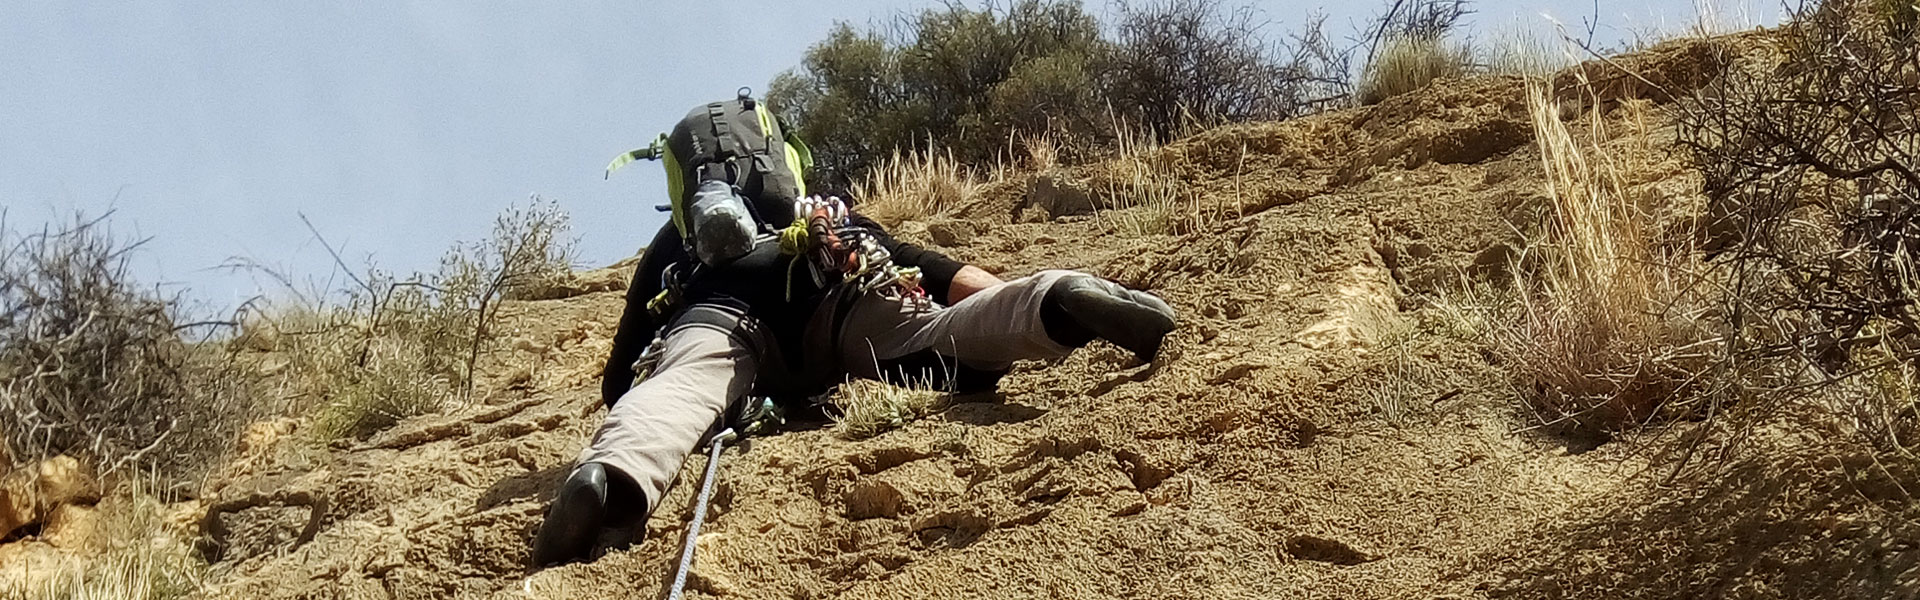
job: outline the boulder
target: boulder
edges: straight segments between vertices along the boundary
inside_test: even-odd
[[[974,224],[969,222],[957,220],[939,220],[928,224],[927,233],[935,244],[947,247],[963,246],[971,243],[978,232]]]
[[[1061,171],[1051,171],[1035,177],[1029,187],[1027,202],[1028,207],[1044,210],[1047,218],[1054,218],[1070,215],[1082,215],[1094,213],[1095,206],[1092,192],[1086,182],[1074,178]]]
[[[15,469],[0,478],[0,539],[9,536],[21,528],[40,523],[59,508],[69,504],[91,504],[99,499],[99,489],[97,483],[78,460],[67,456],[60,456],[42,461],[30,467]]]

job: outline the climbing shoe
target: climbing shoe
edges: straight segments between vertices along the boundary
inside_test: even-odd
[[[608,475],[603,464],[589,462],[577,466],[562,484],[535,539],[532,554],[533,567],[539,569],[587,559],[597,541],[608,514]]]
[[[1043,321],[1056,321],[1048,324],[1049,336],[1066,345],[1076,346],[1090,340],[1074,340],[1075,335],[1105,339],[1132,352],[1143,361],[1151,361],[1156,357],[1164,338],[1175,326],[1175,314],[1171,307],[1159,298],[1149,293],[1127,289],[1114,282],[1088,275],[1076,275],[1062,279],[1053,286],[1044,300],[1053,310],[1043,307]]]

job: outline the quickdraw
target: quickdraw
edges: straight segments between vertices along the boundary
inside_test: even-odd
[[[793,222],[780,235],[782,253],[794,257],[788,276],[788,295],[791,300],[793,271],[798,268],[803,255],[817,287],[826,287],[837,283],[850,285],[864,293],[879,291],[902,300],[925,299],[927,295],[921,286],[922,274],[918,268],[900,267],[892,261],[891,254],[867,228],[852,226],[849,209],[838,196],[810,196],[795,201]]]

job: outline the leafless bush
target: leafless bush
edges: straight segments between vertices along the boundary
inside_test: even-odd
[[[483,242],[457,245],[445,254],[437,271],[400,276],[372,267],[361,275],[348,274],[353,284],[338,304],[301,303],[251,318],[239,339],[242,345],[266,351],[281,366],[277,384],[283,396],[296,400],[278,410],[297,413],[318,406],[315,431],[325,438],[364,436],[410,416],[432,412],[451,402],[469,400],[479,362],[491,348],[501,303],[520,286],[539,285],[568,267],[571,248],[565,239],[566,217],[554,204],[537,202],[529,208],[510,208],[496,219],[491,235]]]
[[[1386,9],[1372,20],[1364,39],[1369,61],[1387,45],[1396,40],[1412,39],[1419,40],[1438,40],[1446,37],[1457,28],[1464,18],[1473,14],[1470,0],[1391,0]]]
[[[24,235],[0,224],[0,382],[0,430],[15,462],[25,462],[67,453],[91,462],[102,474],[142,462],[159,466],[165,475],[183,475],[218,454],[237,425],[237,391],[223,378],[215,344],[193,344],[180,337],[194,325],[180,323],[177,300],[138,283],[129,268],[129,258],[140,244],[116,238],[102,219],[75,218],[62,226]]]
[[[1299,116],[1340,97],[1347,90],[1346,53],[1335,49],[1324,33],[1323,20],[1314,20],[1292,39],[1293,54],[1282,58],[1265,36],[1264,25],[1250,6],[1228,9],[1218,0],[1169,0],[1143,6],[1121,5],[1106,87],[1108,100],[1139,125],[1150,129],[1164,142],[1196,124],[1201,126],[1254,119],[1281,119]]]
[[[1681,110],[1681,143],[1692,152],[1704,176],[1709,200],[1711,243],[1730,272],[1726,311],[1733,330],[1725,362],[1753,379],[1754,396],[1774,400],[1802,398],[1851,378],[1911,372],[1920,356],[1920,325],[1915,304],[1920,297],[1915,254],[1920,248],[1920,174],[1914,158],[1920,147],[1920,55],[1914,52],[1915,10],[1911,3],[1864,0],[1834,0],[1797,7],[1779,36],[1779,55],[1738,62],[1719,82],[1700,93]],[[1911,434],[1916,421],[1908,386],[1883,386],[1900,427],[1887,427],[1883,442]]]

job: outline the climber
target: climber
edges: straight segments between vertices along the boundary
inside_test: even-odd
[[[893,239],[878,224],[854,212],[838,196],[807,196],[800,176],[811,159],[804,145],[743,91],[740,98],[697,107],[654,146],[623,158],[660,156],[668,166],[673,219],[656,234],[635,274],[601,383],[609,414],[557,493],[535,540],[531,557],[535,569],[585,559],[607,531],[612,545],[625,545],[659,503],[689,454],[725,427],[744,425],[752,396],[786,399],[816,397],[850,377],[916,384],[959,393],[990,391],[1016,360],[1058,358],[1100,337],[1151,362],[1174,325],[1174,311],[1158,298],[1091,275],[1056,269],[1006,282],[978,268]]]

